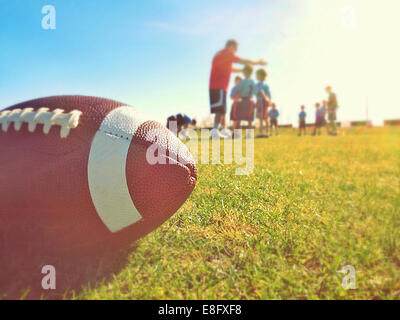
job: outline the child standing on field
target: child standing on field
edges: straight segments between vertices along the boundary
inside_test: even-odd
[[[269,86],[265,83],[264,83],[267,76],[267,72],[263,69],[259,69],[256,73],[256,77],[258,81],[255,88],[257,101],[256,102],[256,113],[259,120],[260,127],[259,128],[259,133],[257,137],[258,138],[264,137],[268,137],[268,108],[271,97]],[[265,134],[263,134],[264,124],[265,122]]]
[[[322,122],[321,127],[323,126],[325,127],[328,134],[329,136],[329,129],[328,124],[326,120],[326,116],[328,112],[328,101],[324,100],[322,102],[321,110],[322,118]]]
[[[278,129],[278,122],[279,112],[276,108],[276,107],[275,103],[272,103],[272,108],[269,112],[270,124],[270,132],[272,135],[272,129],[274,126],[275,130],[275,134],[277,135],[279,134]]]
[[[338,104],[336,94],[332,92],[332,88],[329,86],[325,88],[328,95],[327,108],[329,124],[329,129],[328,134],[332,135],[336,135],[338,134],[336,126],[336,112],[338,108]]]
[[[316,118],[314,128],[312,135],[315,136],[316,134],[320,135],[321,133],[321,127],[325,125],[325,121],[324,117],[325,117],[325,110],[320,108],[320,103],[317,103],[315,104],[316,108]]]
[[[231,91],[230,96],[230,97],[234,102],[242,100],[241,99],[240,95],[237,89],[239,82],[243,79],[239,76],[236,76],[234,80],[234,84],[235,84]],[[233,108],[233,105],[232,106]]]
[[[238,76],[236,76],[234,82],[235,85],[234,86],[231,91],[230,96],[230,97],[232,100],[233,101],[231,109],[231,117],[230,115],[231,120],[234,120],[234,124],[233,127],[235,130],[235,121],[237,109],[237,103],[241,102],[241,97],[238,90],[238,85],[239,83],[242,79],[242,77]]]
[[[299,131],[298,136],[301,136],[302,132],[306,135],[306,114],[304,105],[302,105],[301,108],[301,112],[299,114]]]
[[[231,114],[231,118],[234,122],[234,129],[240,129],[240,122],[243,120],[248,122],[250,127],[254,117],[254,107],[253,96],[255,93],[255,82],[251,78],[253,68],[246,65],[243,69],[243,73],[245,78],[239,81],[236,87],[235,91],[235,95],[238,95],[240,98],[233,103]],[[241,135],[236,132],[233,138],[239,138]]]

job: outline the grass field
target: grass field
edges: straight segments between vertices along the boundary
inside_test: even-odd
[[[255,141],[255,170],[250,176],[235,176],[234,165],[198,165],[199,179],[195,191],[179,212],[160,228],[136,243],[125,268],[110,281],[87,287],[74,298],[95,299],[400,299],[400,128],[354,128],[341,133],[339,137],[320,136],[299,138],[294,130],[286,131],[279,136]],[[356,268],[356,290],[343,290],[341,283],[343,274],[337,272],[347,264]]]

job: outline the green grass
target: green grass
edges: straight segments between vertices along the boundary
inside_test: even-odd
[[[138,242],[125,268],[110,281],[88,287],[74,298],[95,299],[400,299],[400,128],[358,128],[348,130],[337,137],[321,136],[299,138],[294,130],[285,131],[280,136],[255,141],[255,170],[250,176],[235,176],[234,165],[198,165],[199,177],[197,187],[187,202],[167,223]],[[341,285],[342,274],[336,272],[346,265],[353,265],[356,270],[356,290],[344,290]]]

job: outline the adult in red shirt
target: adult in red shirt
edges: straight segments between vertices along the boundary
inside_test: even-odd
[[[241,58],[235,55],[238,48],[238,42],[234,40],[228,40],[224,49],[220,50],[213,58],[210,78],[209,91],[211,113],[215,113],[214,126],[212,137],[214,138],[231,136],[230,130],[225,129],[226,101],[227,92],[231,73],[234,72],[241,72],[242,69],[233,68],[231,64],[236,63],[247,65],[266,65],[266,62],[262,60],[254,61]],[[221,132],[217,131],[219,126],[221,126]]]

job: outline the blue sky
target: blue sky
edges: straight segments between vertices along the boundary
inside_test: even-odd
[[[212,56],[222,47],[229,37],[240,41],[239,56],[254,59],[262,58],[268,61],[269,83],[273,97],[282,113],[281,122],[295,122],[300,104],[305,104],[311,121],[315,102],[325,98],[324,87],[330,83],[338,95],[340,106],[339,118],[343,120],[365,119],[368,104],[369,116],[378,122],[385,118],[400,118],[396,81],[400,70],[398,60],[400,49],[397,39],[400,25],[396,16],[400,9],[399,0],[383,0],[379,2],[371,0],[271,0],[267,1],[215,0],[191,1],[169,0],[146,1],[108,0],[0,0],[0,108],[32,98],[60,94],[79,94],[100,96],[123,101],[145,111],[153,118],[162,121],[172,113],[185,112],[201,120],[208,115],[208,82]],[[56,30],[42,30],[42,7],[49,4],[56,8]],[[345,24],[349,15],[353,21],[349,26]]]

